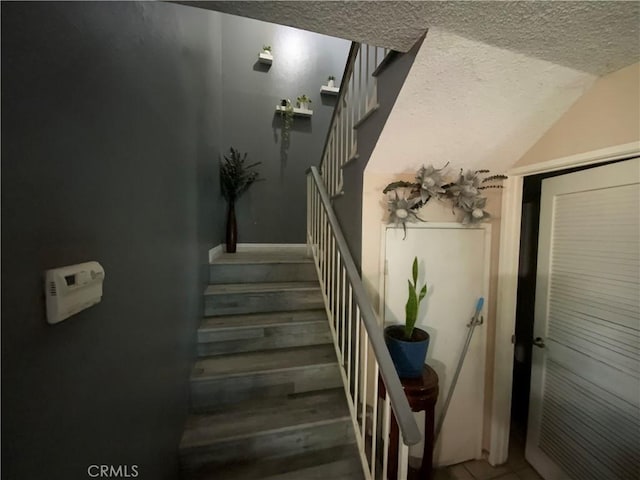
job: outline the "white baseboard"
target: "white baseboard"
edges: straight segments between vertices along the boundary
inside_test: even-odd
[[[225,244],[220,244],[215,247],[214,247],[209,250],[208,255],[209,263],[212,263],[214,259],[221,255],[225,250]]]
[[[248,243],[238,243],[236,247],[236,252],[245,252],[257,250],[259,249],[265,251],[284,251],[306,253],[307,249],[307,245],[303,243],[295,244],[280,244]],[[209,250],[209,263],[226,251],[226,244],[219,244],[219,245]]]

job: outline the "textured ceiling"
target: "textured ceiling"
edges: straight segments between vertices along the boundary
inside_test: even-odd
[[[424,32],[428,33],[382,133],[367,167],[368,172],[397,173],[415,171],[423,162],[441,166],[448,162],[452,168],[488,168],[494,171],[504,171],[518,160],[535,142],[589,87],[598,77],[640,61],[640,2],[535,1],[515,2],[436,2],[286,1],[212,2],[179,2],[232,14],[240,15],[403,51],[407,51]]]
[[[597,77],[587,73],[459,36],[443,29],[434,28],[429,31],[388,119],[367,167],[367,172],[383,172],[388,173],[415,172],[423,163],[441,167],[448,163],[454,171],[458,168],[486,168],[496,172],[505,171],[519,159],[552,124],[587,90]]]
[[[640,2],[634,1],[570,2],[558,1],[496,2],[419,2],[399,1],[373,2],[351,1],[212,1],[208,2],[179,2],[186,4],[300,28],[347,39],[407,51],[427,29],[437,27],[466,38],[597,75],[603,75],[638,61],[640,54]]]

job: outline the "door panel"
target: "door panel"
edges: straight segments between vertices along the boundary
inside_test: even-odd
[[[534,332],[534,337],[544,338],[545,348],[534,348],[526,458],[547,480],[564,479],[618,479],[639,478],[640,468],[640,292],[640,159],[635,159],[544,180],[542,186]]]
[[[386,272],[384,284],[384,321],[388,324],[404,322],[407,293],[407,280],[410,276],[412,261],[417,255],[420,272],[420,282],[427,282],[429,291],[419,310],[417,326],[427,331],[431,337],[426,362],[438,373],[440,393],[436,407],[436,419],[440,414],[469,331],[468,324],[479,297],[485,297],[485,305],[489,305],[490,226],[483,224],[465,227],[459,224],[429,223],[407,225],[406,239],[402,228],[386,227],[384,253],[386,261]],[[484,406],[486,344],[486,328],[484,324],[475,329],[441,432],[434,449],[434,465],[449,465],[482,457],[482,442]],[[422,445],[410,447],[410,455],[421,456]],[[417,424],[422,428],[424,424],[423,412]]]

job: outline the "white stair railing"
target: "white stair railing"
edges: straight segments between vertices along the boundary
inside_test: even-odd
[[[330,197],[337,195],[342,191],[342,167],[349,161],[357,157],[357,143],[355,126],[377,106],[377,79],[373,74],[390,50],[383,48],[353,42],[351,48],[341,83],[336,107],[334,111],[325,145],[321,159],[320,170]]]
[[[320,281],[343,382],[355,431],[357,443],[366,479],[391,479],[406,480],[408,471],[408,446],[418,443],[422,438],[384,341],[380,323],[372,307],[332,207],[330,197],[316,168],[311,166],[307,176],[307,243],[313,255]],[[398,459],[389,459],[391,412],[392,410],[403,440],[398,447]],[[379,382],[383,382],[386,395],[384,400],[379,400]],[[388,471],[390,465],[397,465],[397,472]],[[377,444],[381,438],[382,445]]]

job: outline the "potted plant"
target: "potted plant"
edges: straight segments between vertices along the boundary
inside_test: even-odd
[[[328,82],[327,86],[333,88],[335,85],[335,76],[331,75],[329,76],[328,77]]]
[[[231,146],[229,156],[223,156],[224,160],[220,163],[220,182],[222,194],[227,201],[228,206],[226,232],[226,252],[235,254],[237,241],[237,225],[235,213],[235,203],[240,196],[245,193],[254,182],[260,180],[258,171],[253,170],[256,166],[261,164],[261,161],[246,166],[247,153],[241,154]]]
[[[282,121],[282,136],[284,141],[288,140],[289,134],[290,129],[293,123],[294,114],[294,110],[290,100],[288,99],[281,99],[281,108],[279,110]]]
[[[263,53],[267,55],[271,55],[272,49],[270,45],[263,45],[262,48]]]
[[[309,109],[309,106],[312,102],[310,98],[304,94],[298,97],[297,98],[297,106],[302,109],[307,110]]]
[[[408,280],[408,298],[405,308],[405,325],[393,325],[386,327],[384,331],[385,341],[396,369],[400,378],[419,378],[422,373],[430,338],[427,332],[415,326],[420,304],[427,294],[427,284],[418,291],[418,259],[414,257],[412,268],[412,278]]]

